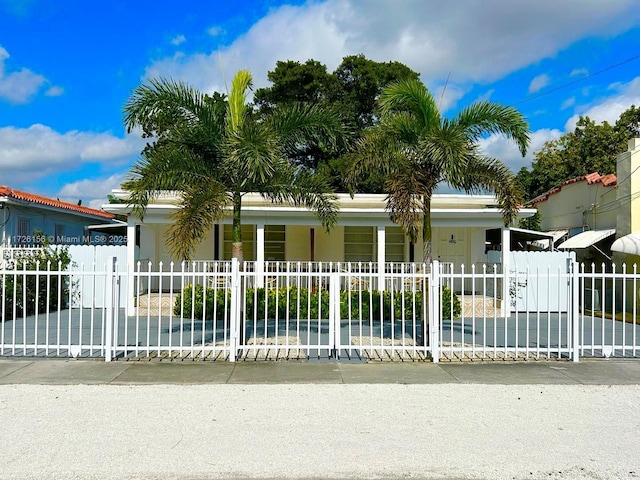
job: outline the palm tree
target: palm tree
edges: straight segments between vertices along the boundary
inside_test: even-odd
[[[512,172],[499,160],[485,156],[479,151],[478,142],[484,135],[494,133],[502,134],[515,142],[524,157],[529,141],[528,122],[515,108],[484,101],[472,104],[450,119],[442,116],[432,95],[419,80],[407,79],[390,85],[382,91],[379,101],[381,112],[378,124],[367,131],[359,143],[350,175],[351,184],[355,185],[359,176],[374,169],[386,174],[387,208],[393,221],[401,226],[411,241],[415,242],[420,232],[423,240],[423,261],[429,266],[432,259],[431,200],[437,184],[444,182],[455,188],[471,194],[489,190],[495,192],[503,213],[504,224],[508,225],[515,219],[521,196]]]
[[[128,133],[140,126],[145,136],[155,138],[142,152],[142,158],[133,166],[128,179],[122,186],[131,192],[129,202],[141,219],[149,202],[163,190],[181,191],[180,209],[173,215],[173,222],[168,232],[167,244],[174,258],[190,259],[196,247],[211,229],[214,223],[222,219],[231,207],[233,218],[232,236],[234,257],[242,261],[241,214],[242,198],[245,193],[256,192],[273,202],[289,202],[312,209],[323,226],[329,229],[337,220],[337,207],[327,182],[310,171],[293,164],[286,159],[292,152],[309,144],[319,144],[329,148],[345,142],[349,132],[336,114],[316,107],[293,105],[277,109],[259,118],[247,103],[247,94],[252,85],[250,71],[240,70],[234,77],[228,99],[219,94],[207,95],[183,83],[170,80],[151,80],[134,91],[124,107],[124,120]]]

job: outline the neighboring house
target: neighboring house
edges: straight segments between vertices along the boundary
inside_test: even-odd
[[[351,262],[372,262],[380,267],[386,262],[422,262],[422,241],[412,244],[405,236],[400,227],[392,223],[386,210],[385,195],[357,194],[353,198],[347,194],[338,194],[338,202],[340,210],[338,224],[328,232],[321,227],[313,213],[305,208],[284,204],[274,205],[257,194],[245,194],[242,207],[244,259],[250,261]],[[488,245],[487,230],[502,229],[502,214],[493,195],[461,195],[434,195],[432,200],[433,258],[445,262],[470,266],[487,260],[487,250],[496,250],[500,245]],[[125,204],[104,204],[104,209],[113,213],[128,215],[129,261],[149,260],[155,263],[162,261],[165,269],[171,261],[180,260],[172,258],[166,245],[166,233],[171,222],[170,215],[178,209],[179,192],[164,192],[148,206],[143,221],[130,214],[131,208]],[[208,236],[197,248],[194,260],[226,260],[231,258],[231,218],[227,217],[213,228]],[[527,218],[535,213],[534,209],[521,209],[518,218]],[[127,197],[127,191],[113,190],[113,196],[123,199]],[[509,229],[503,229],[500,240],[509,240]],[[139,248],[137,250],[134,232],[139,227]]]
[[[622,252],[619,239],[637,231],[640,246],[640,139],[631,139],[627,151],[618,156],[615,174],[600,175],[596,172],[566,181],[531,201],[529,206],[537,208],[541,218],[540,222],[542,230],[554,234],[556,239],[556,248],[563,250],[575,250],[578,262],[594,263],[598,265],[602,263],[637,263],[639,259],[612,253],[616,251]],[[624,240],[625,245],[635,244],[630,237]],[[640,247],[634,253],[640,255]]]
[[[47,242],[51,244],[66,245],[97,243],[108,243],[108,236],[100,233],[92,233],[92,227],[100,227],[106,224],[113,224],[114,215],[107,212],[13,189],[6,186],[0,186],[0,246],[9,247],[36,246]]]

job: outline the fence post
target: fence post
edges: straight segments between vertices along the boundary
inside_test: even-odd
[[[335,355],[335,359],[339,359],[340,353],[340,287],[339,264],[334,273],[331,268],[329,275],[329,341],[330,355]]]
[[[241,326],[241,314],[240,301],[241,303],[240,287],[239,262],[237,258],[232,258],[231,263],[231,297],[230,326],[229,349],[229,362],[236,362],[237,351],[238,333]]]
[[[113,357],[114,331],[114,312],[117,311],[118,306],[114,304],[115,282],[116,278],[114,274],[116,266],[116,257],[110,257],[108,261],[105,282],[105,319],[104,323],[105,333],[105,362],[111,362]]]
[[[579,288],[579,271],[578,264],[575,260],[570,263],[571,273],[571,310],[572,332],[572,358],[573,362],[579,362],[580,347],[579,334],[580,319],[579,304],[580,293]]]
[[[439,363],[439,333],[440,323],[441,301],[442,301],[440,287],[441,282],[440,273],[440,262],[434,259],[430,271],[430,277],[428,293],[429,297],[428,302],[429,307],[427,312],[429,325],[429,342],[431,349],[433,363]]]

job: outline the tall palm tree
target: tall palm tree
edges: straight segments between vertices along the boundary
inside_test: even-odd
[[[124,106],[124,121],[128,131],[141,126],[145,136],[155,138],[144,150],[141,158],[133,167],[123,188],[131,192],[129,202],[141,218],[149,202],[163,190],[181,191],[180,209],[173,215],[173,222],[168,232],[167,244],[174,258],[190,259],[195,249],[217,221],[221,220],[231,207],[233,218],[232,237],[234,258],[242,260],[241,213],[243,195],[254,191],[273,202],[289,202],[312,209],[323,226],[330,228],[337,220],[335,197],[330,191],[328,183],[310,171],[297,167],[286,159],[291,152],[311,143],[331,147],[346,141],[349,131],[335,113],[315,107],[292,105],[277,109],[265,116],[258,117],[247,102],[247,94],[252,85],[251,73],[241,69],[234,77],[228,99],[219,94],[207,95],[183,83],[170,80],[153,80],[138,87]]]
[[[508,225],[515,219],[521,198],[514,176],[507,166],[498,160],[483,155],[478,148],[478,142],[484,135],[494,133],[502,134],[515,142],[524,157],[529,141],[528,123],[516,109],[489,102],[477,102],[464,109],[452,118],[443,118],[432,95],[420,80],[408,79],[391,84],[382,91],[379,101],[381,112],[378,124],[367,131],[361,140],[355,154],[356,159],[350,173],[350,181],[354,186],[362,173],[375,169],[386,174],[387,207],[392,221],[401,225],[413,243],[421,232],[423,243],[423,262],[430,266],[432,255],[431,200],[437,185],[444,182],[454,188],[470,193],[494,191],[503,212],[504,224]]]

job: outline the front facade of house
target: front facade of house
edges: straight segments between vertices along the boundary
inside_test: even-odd
[[[92,233],[88,227],[97,224],[113,223],[114,215],[100,210],[73,204],[30,193],[17,190],[4,186],[0,186],[0,245],[7,247],[24,247],[40,245],[47,243],[61,245],[72,245],[92,243]]]
[[[272,204],[257,194],[246,194],[243,198],[242,210],[244,261],[342,262],[372,262],[380,267],[386,262],[422,262],[422,242],[411,243],[398,225],[392,223],[386,210],[385,195],[359,194],[352,198],[347,194],[338,194],[340,212],[338,224],[328,232],[320,225],[312,212],[302,207]],[[485,262],[487,258],[487,230],[503,227],[501,211],[492,195],[435,195],[432,201],[433,259],[458,265],[471,265]],[[178,209],[179,194],[175,192],[164,192],[148,207],[143,221],[133,216],[126,204],[104,205],[105,210],[128,215],[129,260],[159,262],[166,266],[177,259],[172,258],[166,245],[167,231],[171,222],[170,215]],[[231,258],[231,218],[227,217],[214,227],[197,249],[193,260],[226,260]],[[533,215],[536,210],[522,209],[519,214],[521,218]],[[113,191],[116,197],[126,200],[127,192]]]

